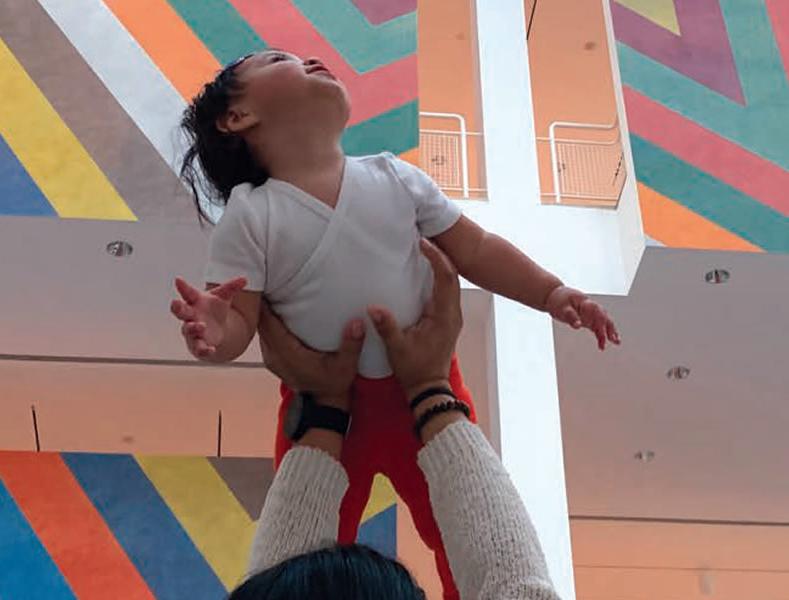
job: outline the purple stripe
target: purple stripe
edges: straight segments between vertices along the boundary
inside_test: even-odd
[[[674,0],[681,36],[676,35],[617,2],[612,2],[612,12],[617,40],[664,65],[745,106],[745,99],[721,9],[718,0]]]
[[[417,8],[417,0],[351,0],[356,7],[362,12],[370,23],[377,25],[408,13],[415,11]]]

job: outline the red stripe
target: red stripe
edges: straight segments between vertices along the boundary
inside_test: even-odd
[[[642,137],[736,189],[784,214],[789,216],[789,197],[784,193],[789,187],[789,172],[742,147],[702,127],[630,88],[625,86],[624,93],[627,109],[628,124],[631,132]]]
[[[58,453],[0,452],[0,476],[44,546],[79,600],[105,600],[110,597],[116,600],[155,600],[154,596],[115,538]]]
[[[772,21],[775,38],[783,58],[784,67],[789,80],[789,2],[786,0],[766,0],[767,9]]]
[[[418,96],[417,68],[416,55],[412,55],[365,74],[358,74],[341,55],[288,0],[229,0],[232,4],[266,42],[269,46],[281,48],[304,57],[318,56],[326,65],[345,85],[352,99],[350,126],[367,120],[412,101]]]

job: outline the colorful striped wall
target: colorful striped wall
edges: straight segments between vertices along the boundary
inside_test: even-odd
[[[271,459],[182,457],[16,452],[0,452],[0,597],[4,600],[184,600],[220,600],[242,579],[253,531],[274,472]],[[386,479],[378,478],[359,533],[359,540],[390,556],[397,555],[396,498]]]
[[[659,242],[672,247],[767,252],[788,252],[789,244],[789,3],[784,0],[611,0],[612,13],[646,234]]]
[[[174,173],[180,151],[176,125],[186,103],[221,66],[246,53],[268,47],[284,48],[303,56],[319,56],[347,85],[354,105],[343,143],[348,154],[365,154],[388,150],[401,155],[418,145],[416,0],[79,0],[0,0],[0,85],[5,93],[0,104],[0,215],[13,215],[134,221],[149,218],[196,219],[187,194]]]

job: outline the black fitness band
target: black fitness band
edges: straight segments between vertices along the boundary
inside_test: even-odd
[[[412,413],[422,402],[431,397],[439,395],[443,395],[451,397],[457,401],[457,397],[449,387],[433,387],[424,391],[418,395],[411,401],[410,406]]]
[[[457,411],[462,412],[468,419],[470,416],[470,410],[469,405],[457,400],[440,403],[430,408],[421,415],[414,427],[414,432],[417,438],[421,440],[421,433],[426,424],[434,417],[439,414],[451,411]]]

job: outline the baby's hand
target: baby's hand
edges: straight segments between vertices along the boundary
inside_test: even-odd
[[[171,313],[183,323],[182,332],[189,350],[196,358],[207,359],[216,353],[216,348],[222,343],[224,335],[224,326],[231,308],[232,300],[236,293],[243,289],[247,283],[244,278],[238,278],[227,282],[206,292],[196,289],[180,278],[176,278],[175,285],[182,298],[173,300],[171,304]]]
[[[613,322],[602,307],[588,298],[585,294],[575,289],[564,286],[558,286],[549,296],[546,302],[546,311],[555,319],[567,324],[576,329],[584,327],[594,332],[597,338],[599,350],[605,350],[607,340],[618,345],[622,342]]]

